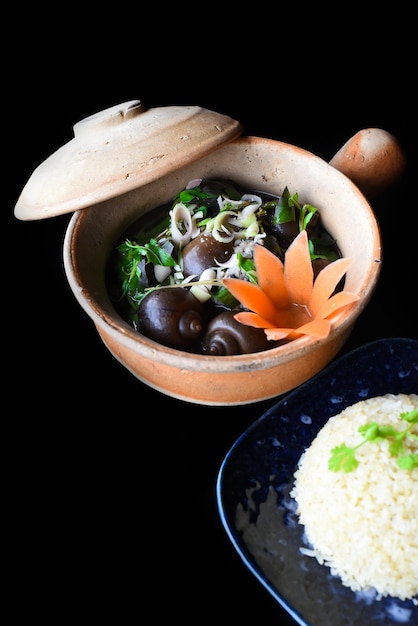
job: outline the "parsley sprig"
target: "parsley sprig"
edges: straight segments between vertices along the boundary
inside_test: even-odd
[[[331,455],[328,462],[328,468],[333,471],[343,471],[347,473],[352,471],[358,467],[359,462],[356,458],[355,453],[357,449],[368,442],[379,443],[384,440],[389,440],[389,452],[392,457],[396,457],[396,463],[402,469],[407,470],[411,470],[418,467],[418,453],[405,454],[405,447],[404,442],[406,438],[418,440],[418,436],[411,432],[414,425],[418,423],[418,409],[414,409],[408,412],[404,412],[400,414],[400,418],[409,424],[404,430],[397,430],[393,425],[380,425],[375,422],[366,423],[357,429],[363,436],[363,440],[355,446],[350,447],[345,444],[336,447],[331,450]]]

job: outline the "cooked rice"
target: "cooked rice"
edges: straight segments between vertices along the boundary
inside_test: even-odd
[[[328,461],[333,448],[344,443],[348,446],[356,446],[363,438],[357,427],[373,421],[382,424],[392,424],[399,430],[403,430],[408,423],[399,419],[400,413],[418,409],[418,394],[388,394],[358,402],[329,419],[307,450],[302,454],[295,474],[291,496],[296,500],[299,522],[304,525],[305,537],[310,549],[300,548],[305,554],[316,557],[319,563],[331,568],[331,572],[341,578],[342,584],[356,591],[375,589],[377,600],[389,595],[404,600],[411,599],[417,604],[418,584],[418,468],[410,470],[400,469],[389,453],[387,439],[379,443],[367,442],[356,450],[357,468],[350,472],[328,470]],[[418,441],[408,438],[404,440],[407,455],[418,452]],[[417,436],[418,428],[415,424],[413,431]]]

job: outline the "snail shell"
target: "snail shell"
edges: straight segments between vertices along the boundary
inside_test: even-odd
[[[200,276],[205,269],[227,262],[233,253],[234,245],[233,241],[225,243],[217,241],[210,233],[204,233],[189,242],[184,248],[182,254],[182,267],[184,275],[187,276],[194,274]]]
[[[204,352],[213,356],[222,356],[251,353],[265,350],[274,347],[275,343],[268,340],[263,329],[251,327],[238,322],[234,317],[237,311],[224,311],[213,318],[209,323],[203,336],[202,343]]]
[[[186,288],[159,288],[146,295],[140,305],[138,312],[138,326],[141,333],[158,342],[169,347],[185,350],[192,350],[199,340],[202,334],[204,325],[203,320],[203,309],[201,304],[193,294]]]

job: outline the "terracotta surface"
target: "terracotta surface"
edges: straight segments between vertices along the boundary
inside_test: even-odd
[[[74,138],[60,148],[36,168],[18,199],[15,209],[16,217],[23,220],[34,220],[47,218],[85,208],[96,203],[122,194],[160,177],[192,160],[197,159],[215,149],[221,144],[239,136],[242,130],[241,124],[229,117],[197,106],[175,106],[146,109],[137,99],[109,108],[74,124]]]
[[[205,359],[214,357],[204,357],[200,362],[190,359],[186,367],[179,368],[175,363],[167,364],[156,355],[156,359],[139,359],[137,353],[106,333],[99,325],[97,329],[103,341],[115,358],[140,380],[155,389],[178,399],[214,406],[219,405],[242,405],[273,397],[292,389],[311,377],[312,371],[319,372],[337,353],[347,340],[351,327],[335,336],[326,343],[317,342],[315,346],[310,342],[300,341],[301,345],[292,355],[287,349],[282,349],[283,359],[276,353],[276,359],[266,360],[266,356],[254,356],[249,364],[241,368],[242,360],[238,357],[228,357],[228,368],[221,368],[221,372],[216,372],[216,365],[210,369],[206,368]],[[266,362],[269,366],[266,372]]]
[[[109,350],[139,379],[169,395],[195,403],[233,405],[255,402],[277,396],[302,383],[323,368],[338,352],[348,337],[355,321],[367,304],[375,288],[380,271],[381,257],[381,241],[377,222],[368,202],[356,186],[345,176],[320,158],[297,147],[264,138],[243,137],[221,146],[215,151],[137,189],[74,214],[68,226],[64,244],[64,265],[70,285],[81,306],[92,319]],[[104,277],[106,260],[117,239],[135,219],[170,199],[193,178],[229,178],[245,188],[280,194],[286,184],[292,193],[298,191],[301,202],[310,202],[319,208],[325,226],[334,235],[344,256],[354,259],[346,278],[346,290],[356,292],[361,298],[338,317],[330,337],[324,340],[302,338],[280,347],[262,353],[220,358],[191,354],[166,348],[133,331],[114,310],[106,291]]]
[[[406,165],[405,155],[402,147],[396,138],[385,130],[373,128],[368,128],[358,132],[344,144],[331,160],[330,164],[346,174],[361,190],[369,199],[382,192],[397,181],[404,172]]]

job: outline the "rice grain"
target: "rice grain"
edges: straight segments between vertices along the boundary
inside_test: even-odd
[[[328,420],[309,447],[302,455],[295,473],[291,496],[296,500],[299,522],[304,525],[305,537],[309,547],[301,549],[305,554],[316,557],[319,563],[331,568],[331,572],[341,578],[342,584],[356,591],[376,589],[378,599],[390,595],[403,600],[412,599],[416,604],[418,591],[418,467],[411,470],[400,469],[395,458],[390,456],[388,440],[366,443],[356,450],[357,468],[350,472],[329,470],[328,463],[332,449],[340,445],[355,446],[364,439],[358,427],[373,421],[379,424],[392,424],[398,430],[403,430],[408,424],[399,418],[400,414],[418,408],[418,394],[387,394],[358,402]],[[405,437],[405,454],[418,453],[418,441]],[[418,424],[411,431],[418,436]]]

